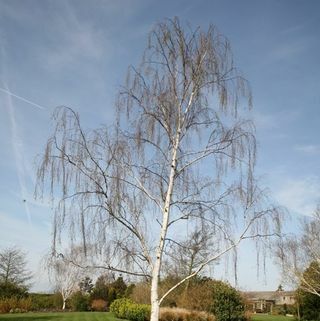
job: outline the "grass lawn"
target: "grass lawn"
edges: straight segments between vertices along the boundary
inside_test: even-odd
[[[276,315],[258,314],[252,314],[252,320],[255,321],[294,321],[294,319],[293,317],[289,317],[280,315]]]
[[[120,320],[116,318],[111,313],[107,312],[68,312],[60,313],[62,312],[52,313],[35,313],[29,312],[31,313],[13,314],[0,314],[0,321],[59,321],[116,321]]]
[[[0,314],[0,321],[63,321],[121,321],[114,317],[112,313],[106,312],[84,312],[46,313],[31,313],[13,314]],[[262,314],[252,314],[252,321],[294,321],[294,318],[290,317],[282,316],[277,316]]]

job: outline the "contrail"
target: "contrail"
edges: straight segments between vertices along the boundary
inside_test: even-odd
[[[29,224],[32,225],[31,218],[31,214],[30,209],[28,203],[23,200],[27,199],[27,187],[25,175],[25,162],[24,155],[21,149],[23,143],[19,134],[19,130],[17,124],[14,109],[14,105],[12,99],[14,97],[41,109],[45,109],[44,107],[30,101],[24,98],[14,94],[10,92],[6,79],[7,72],[6,71],[6,66],[4,62],[6,57],[4,48],[0,43],[0,68],[2,75],[2,80],[1,82],[3,87],[0,86],[0,90],[6,94],[5,99],[5,107],[7,108],[11,126],[11,137],[14,155],[17,171],[17,175],[20,188],[21,197],[21,201],[23,201]]]
[[[8,112],[10,119],[12,134],[12,144],[14,152],[17,170],[17,174],[20,187],[21,197],[21,202],[27,198],[27,190],[25,178],[24,176],[25,172],[25,168],[24,163],[25,163],[21,149],[22,141],[18,132],[18,128],[14,111],[13,103],[10,95],[7,95],[7,101],[6,105],[8,110]],[[24,205],[27,215],[28,221],[31,225],[31,215],[28,203],[24,201]],[[7,87],[7,83],[3,82],[6,87]]]
[[[36,107],[42,110],[45,109],[47,108],[43,106],[42,106],[27,99],[15,94],[8,90],[4,88],[0,87],[0,91],[4,92],[18,99],[23,101]]]

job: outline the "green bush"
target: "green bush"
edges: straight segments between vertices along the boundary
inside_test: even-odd
[[[63,300],[62,301],[62,297],[60,293],[48,294],[33,293],[28,296],[31,298],[32,304],[32,310],[35,311],[48,311],[57,310],[61,309]]]
[[[90,303],[90,299],[89,295],[86,295],[84,294],[80,291],[79,291],[75,293],[71,296],[70,303],[72,310],[77,311],[89,311]]]
[[[114,313],[116,317],[121,318],[125,318],[125,312],[128,306],[133,303],[130,299],[122,298],[124,299],[118,299],[113,301],[110,306],[110,312]]]
[[[136,304],[134,303],[129,305],[129,309],[127,310],[126,317],[128,320],[135,321],[146,321],[150,319],[150,315],[151,309],[150,305],[140,304]]]
[[[320,321],[320,297],[314,294],[304,292],[300,291],[300,307],[301,311],[302,319],[308,321]]]
[[[220,281],[216,281],[213,290],[213,305],[211,311],[214,314],[217,321],[240,321],[245,320],[245,314],[244,303],[243,299],[238,291],[232,287],[230,285]]]
[[[113,302],[110,306],[110,311],[115,314],[116,317],[133,321],[144,321],[149,319],[150,317],[150,307],[149,305],[133,303],[130,299],[122,298],[124,299],[118,299],[114,301]]]

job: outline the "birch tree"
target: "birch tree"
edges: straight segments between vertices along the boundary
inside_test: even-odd
[[[279,233],[279,213],[275,207],[269,205],[264,192],[257,187],[254,177],[256,146],[254,126],[248,118],[251,107],[251,92],[248,84],[234,64],[229,42],[215,27],[210,26],[207,31],[184,29],[176,18],[156,25],[150,34],[141,64],[137,67],[129,67],[126,83],[120,90],[116,106],[116,125],[112,128],[104,127],[88,132],[81,126],[79,114],[69,108],[58,108],[54,115],[56,127],[52,137],[48,141],[43,159],[39,166],[37,192],[40,197],[48,185],[53,197],[60,197],[54,221],[54,238],[55,250],[62,233],[69,232],[72,242],[82,242],[83,248],[94,244],[97,257],[104,258],[100,264],[97,259],[92,264],[110,270],[151,279],[151,321],[159,320],[159,308],[165,297],[176,288],[200,272],[210,263],[229,253],[236,257],[236,249],[242,240],[253,238],[265,241],[268,237]],[[163,262],[170,259],[170,243],[185,246],[186,242],[198,227],[212,231],[206,244],[211,244],[214,250],[196,264],[183,279],[160,297],[159,292],[159,281],[165,268]]]
[[[303,291],[320,297],[320,215],[320,207],[319,205],[312,218],[305,218],[302,222],[301,227],[302,227],[300,235],[289,236],[277,243],[278,247],[276,252],[279,264],[280,264],[283,270],[283,276],[286,282],[291,285],[293,284],[298,288]]]
[[[79,283],[84,275],[84,270],[71,262],[76,262],[80,263],[79,256],[79,252],[74,250],[69,251],[64,255],[53,256],[48,258],[47,266],[48,266],[51,281],[54,283],[55,289],[57,291],[61,294],[62,300],[62,310],[65,310],[67,301],[75,291],[79,290]],[[74,254],[77,253],[77,255]]]

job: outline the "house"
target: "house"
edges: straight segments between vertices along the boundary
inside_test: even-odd
[[[295,304],[295,291],[286,291],[278,290],[276,291],[266,291],[246,292],[244,293],[247,303],[247,308],[251,311],[255,313],[272,313],[274,307],[276,306],[291,305]]]

